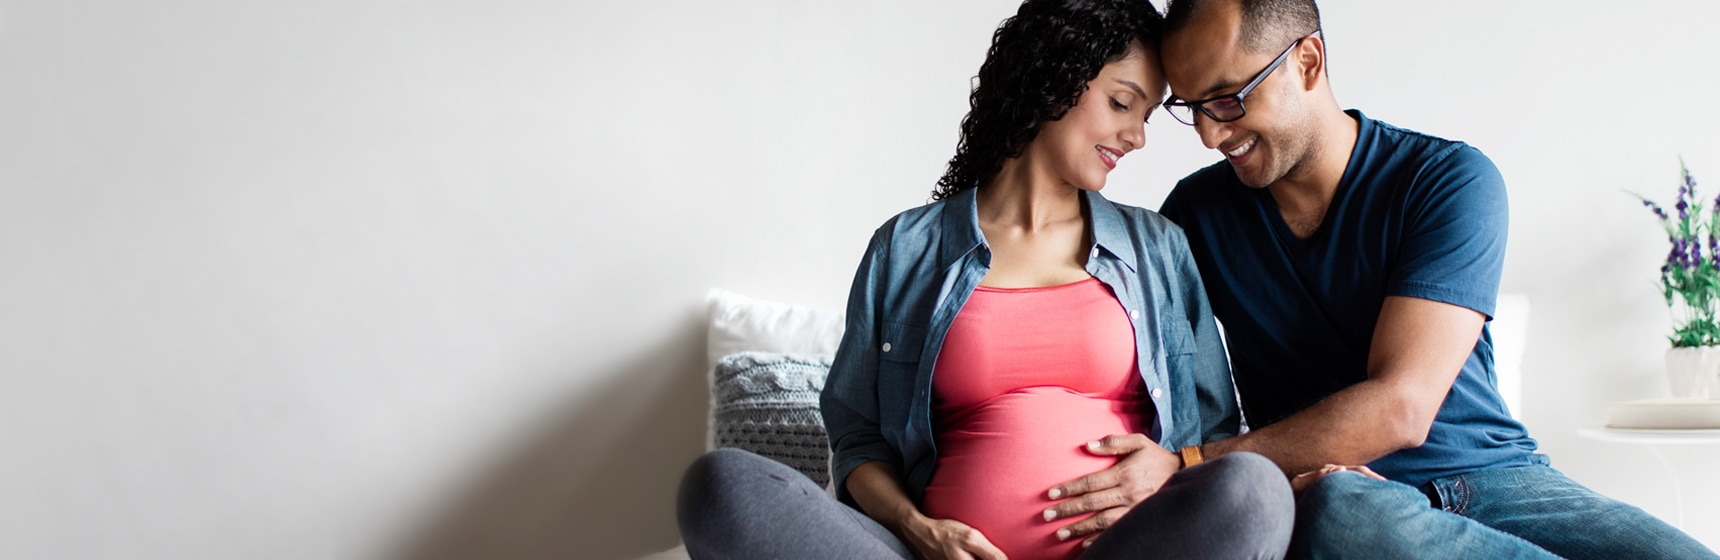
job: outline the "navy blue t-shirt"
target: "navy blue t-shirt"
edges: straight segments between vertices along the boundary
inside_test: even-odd
[[[1501,175],[1488,158],[1471,146],[1391,126],[1352,110],[1347,113],[1360,123],[1357,143],[1322,224],[1308,240],[1296,239],[1268,191],[1242,185],[1228,161],[1212,165],[1180,181],[1159,212],[1184,228],[1215,314],[1224,327],[1245,418],[1255,428],[1275,423],[1365,378],[1373,333],[1385,297],[1396,295],[1433,300],[1471,309],[1492,317],[1502,270],[1508,224],[1506,192]],[[1369,464],[1372,469],[1391,479],[1417,486],[1435,478],[1479,470],[1548,463],[1520,422],[1511,418],[1497,390],[1490,330],[1484,327],[1421,447],[1396,451]]]

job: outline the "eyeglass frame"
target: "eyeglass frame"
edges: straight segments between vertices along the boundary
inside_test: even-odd
[[[1218,96],[1199,101],[1184,101],[1173,96],[1162,103],[1162,107],[1177,121],[1193,127],[1197,112],[1216,122],[1233,122],[1245,117],[1247,112],[1243,99],[1287,60],[1289,55],[1307,38],[1320,34],[1322,30],[1317,30],[1298,38],[1250,81],[1236,93]],[[1227,99],[1235,99],[1239,113],[1236,117],[1226,119],[1220,118],[1207,108],[1206,104]],[[1184,120],[1174,109],[1179,107],[1187,107],[1191,109],[1189,120]]]

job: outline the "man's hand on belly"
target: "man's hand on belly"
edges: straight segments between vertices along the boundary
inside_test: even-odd
[[[1144,434],[1123,434],[1108,436],[1087,445],[1086,451],[1095,455],[1123,457],[1117,464],[1104,470],[1059,484],[1047,492],[1052,500],[1062,500],[1042,514],[1048,523],[1092,513],[1091,517],[1069,525],[1057,532],[1059,540],[1086,537],[1081,546],[1090,546],[1102,531],[1110,527],[1136,505],[1158,491],[1181,466],[1180,457],[1160,447]]]

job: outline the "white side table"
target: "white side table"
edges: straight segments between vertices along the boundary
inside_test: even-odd
[[[1662,445],[1697,444],[1720,444],[1720,429],[1626,429],[1592,426],[1579,428],[1577,432],[1581,437],[1607,442],[1640,444],[1646,447],[1668,473],[1673,485],[1676,511],[1675,526],[1683,530],[1683,520],[1682,490],[1677,472],[1658,447]]]

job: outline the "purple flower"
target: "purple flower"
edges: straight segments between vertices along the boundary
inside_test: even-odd
[[[1668,219],[1668,216],[1664,210],[1656,204],[1646,199],[1642,199],[1643,206],[1650,208],[1653,213],[1662,220]]]

